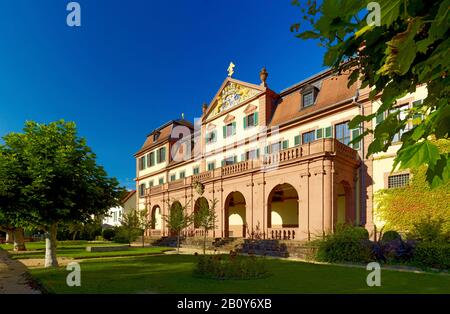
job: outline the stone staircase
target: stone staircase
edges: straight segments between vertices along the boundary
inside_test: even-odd
[[[308,243],[303,241],[281,240],[267,239],[261,240],[257,240],[245,239],[242,244],[238,247],[236,251],[242,254],[252,254],[265,256],[280,257],[286,258],[289,257],[293,257],[308,260],[314,259],[317,248],[306,244]]]
[[[165,236],[164,236],[152,242],[151,245],[156,246],[173,247],[177,247],[177,237],[169,236],[171,237]],[[185,239],[182,237],[180,237],[180,247],[181,247]]]

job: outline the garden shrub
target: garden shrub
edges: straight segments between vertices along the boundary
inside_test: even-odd
[[[418,266],[426,268],[428,267],[432,268],[445,269],[450,269],[450,243],[442,242],[435,242],[426,241],[419,243],[415,249],[413,260],[414,263]]]
[[[141,232],[141,231],[136,229],[134,230],[130,230],[121,226],[115,228],[115,234],[113,238],[113,241],[117,243],[130,243],[136,241],[136,239],[140,236]]]
[[[253,256],[239,256],[234,253],[230,253],[230,255],[199,255],[194,271],[194,276],[221,280],[228,279],[256,279],[265,277],[269,275],[265,262],[265,258]]]
[[[337,227],[335,232],[325,236],[323,240],[317,241],[319,247],[316,256],[317,260],[327,262],[367,262],[374,259],[373,247],[372,242],[368,240],[368,233],[361,230],[361,227],[355,227],[342,225]]]
[[[399,239],[401,240],[401,236],[397,231],[391,230],[390,231],[386,231],[382,236],[381,242],[385,243]]]
[[[445,237],[443,231],[443,227],[444,219],[432,219],[431,217],[427,217],[427,218],[414,224],[413,231],[412,229],[411,236],[415,239],[428,242],[439,241],[443,241]]]
[[[115,229],[111,228],[107,228],[102,231],[102,235],[105,240],[110,241],[115,237],[116,231]]]

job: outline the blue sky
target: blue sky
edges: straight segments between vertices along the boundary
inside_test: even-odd
[[[209,103],[227,74],[226,70],[230,61],[236,63],[234,78],[259,84],[259,71],[265,65],[269,73],[268,84],[271,89],[279,91],[323,69],[322,60],[324,51],[316,42],[297,39],[290,31],[290,25],[300,20],[298,9],[290,5],[290,0],[194,0],[189,1],[143,0],[80,0],[82,27],[67,27],[66,21],[68,0],[1,0],[0,8],[0,137],[11,131],[20,131],[25,121],[30,120],[46,123],[60,119],[75,121],[81,136],[85,137],[97,155],[99,163],[104,165],[109,174],[118,178],[121,183],[134,188],[135,164],[133,154],[140,148],[149,132],[170,119],[180,118],[183,111],[189,121],[200,115],[202,102]]]

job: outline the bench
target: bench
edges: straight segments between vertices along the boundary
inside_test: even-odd
[[[118,251],[127,250],[131,247],[128,245],[119,245],[115,246],[88,246],[86,247],[86,251],[91,252],[109,252]]]

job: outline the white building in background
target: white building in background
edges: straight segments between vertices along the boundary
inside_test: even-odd
[[[115,207],[111,208],[108,212],[108,216],[103,219],[103,227],[113,227],[121,225],[121,220],[124,214],[129,211],[135,208],[136,202],[136,189],[128,192],[121,202],[122,206]]]

